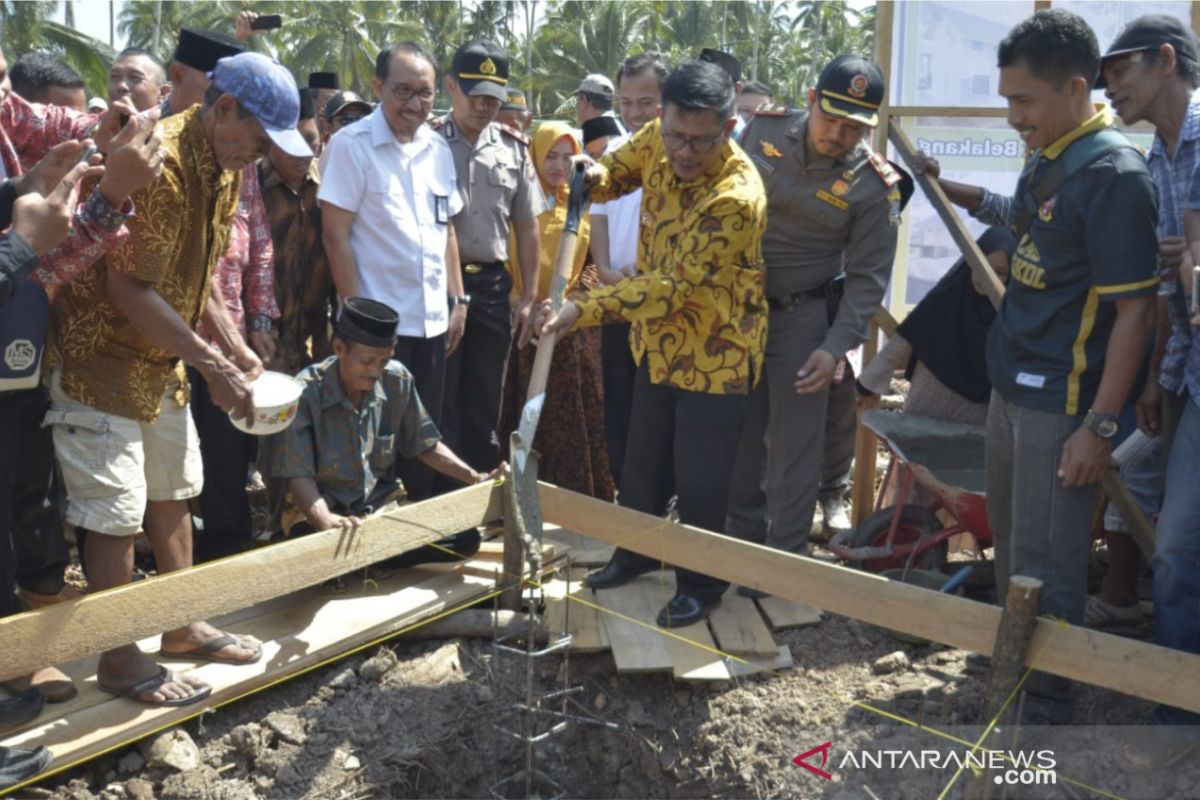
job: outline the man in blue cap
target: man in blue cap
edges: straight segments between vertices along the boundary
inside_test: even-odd
[[[52,314],[56,342],[49,423],[68,494],[67,520],[89,533],[84,551],[91,589],[104,590],[130,581],[134,536],[144,523],[161,573],[192,565],[192,531],[186,502],[201,491],[201,464],[195,429],[188,411],[188,389],[182,365],[191,365],[205,378],[212,400],[239,418],[253,414],[249,383],[262,368],[235,329],[221,324],[207,311],[210,277],[226,245],[237,202],[243,168],[264,156],[272,143],[291,155],[312,153],[296,128],[299,112],[298,88],[288,70],[261,54],[245,53],[219,60],[202,104],[175,115],[161,124],[165,158],[161,177],[133,198],[141,212],[129,220],[130,239],[59,296]],[[176,676],[130,644],[101,654],[97,676],[101,689],[154,705],[186,705],[205,697],[212,689],[195,678]],[[251,638],[231,636],[202,621],[163,634],[162,656],[249,664],[261,657],[261,645]],[[219,348],[207,345],[193,330],[202,317]]]

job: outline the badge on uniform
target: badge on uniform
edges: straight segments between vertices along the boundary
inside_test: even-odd
[[[772,174],[775,170],[775,167],[767,160],[757,153],[751,154],[751,155],[752,161],[759,167],[762,172],[768,175]]]
[[[845,196],[850,191],[850,186],[846,181],[838,179],[831,185],[831,190],[833,194],[839,197]]]
[[[449,224],[449,207],[448,196],[439,196],[435,195],[435,221],[439,224]]]
[[[761,142],[761,147],[763,154],[770,158],[779,158],[783,156],[783,153],[772,143],[765,140]]]
[[[842,179],[848,181],[853,180],[854,176],[854,171],[850,169],[846,169],[842,174]]]
[[[1051,197],[1044,202],[1039,208],[1038,215],[1040,220],[1048,223],[1052,221],[1053,217],[1053,213],[1056,203],[1056,197]]]
[[[901,213],[902,211],[899,199],[891,199],[889,195],[889,214],[888,219],[890,227],[897,228],[901,223]]]
[[[843,211],[847,211],[850,207],[848,202],[823,189],[816,192],[817,198]]]

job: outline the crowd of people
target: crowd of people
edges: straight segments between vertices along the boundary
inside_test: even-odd
[[[248,489],[266,492],[278,537],[354,526],[402,499],[419,500],[498,476],[520,416],[539,336],[559,333],[535,447],[543,480],[660,517],[672,502],[681,522],[806,555],[818,508],[825,532],[842,531],[857,411],[904,369],[914,380],[906,411],[986,425],[988,500],[999,589],[1016,573],[1043,579],[1041,612],[1096,626],[1137,615],[1138,552],[1115,517],[1106,522],[1111,568],[1101,593],[1087,597],[1086,572],[1096,488],[1123,437],[1141,437],[1115,453],[1124,478],[1159,529],[1152,567],[1157,642],[1200,654],[1200,501],[1184,488],[1200,450],[1200,350],[1192,347],[1191,268],[1200,261],[1200,72],[1195,35],[1169,16],[1135,19],[1103,55],[1084,20],[1057,9],[1021,21],[999,45],[1000,92],[1030,156],[1015,193],[945,181],[933,158],[916,165],[989,229],[979,243],[1008,291],[994,311],[962,262],[935,287],[861,377],[845,357],[863,341],[887,288],[912,178],[869,145],[887,89],[881,69],[859,54],[833,58],[797,107],[773,106],[770,86],[743,79],[735,57],[712,48],[674,65],[654,51],[630,56],[615,76],[583,75],[575,95],[575,121],[533,121],[501,47],[483,38],[463,43],[445,71],[414,41],[383,46],[374,65],[373,103],[339,86],[336,73],[311,73],[303,89],[279,63],[246,49],[254,13],[240,15],[233,35],[184,28],[170,65],[132,47],[112,61],[106,101],[91,102],[67,66],[37,52],[0,65],[0,225],[0,448],[0,615],[69,599],[67,527],[72,529],[91,592],[133,581],[136,535],[144,533],[160,574],[254,547]],[[129,643],[99,656],[100,688],[147,705],[190,705],[212,692],[197,676],[176,673]],[[260,641],[200,621],[162,634],[160,657],[249,665],[263,656]],[[294,422],[275,436],[252,436],[253,382],[267,369],[294,375],[303,388]],[[567,175],[583,159],[591,206],[577,239],[566,301],[555,312],[548,298],[567,211]],[[0,726],[21,724],[76,691],[64,672],[49,665],[7,685],[16,696],[0,703]],[[677,591],[656,618],[667,629],[703,620],[730,587],[717,576],[677,569]],[[1070,686],[1041,674],[1027,682],[1024,723],[1060,723],[1071,719]],[[1186,743],[1166,730],[1195,716],[1163,707],[1156,734],[1127,743],[1126,757],[1141,766],[1165,763]],[[585,583],[611,590],[660,565],[620,547]],[[471,556],[480,538],[472,529],[379,567]],[[46,768],[47,752],[0,749],[0,787]],[[1126,125],[1147,120],[1157,132],[1146,156],[1114,128],[1114,111]],[[432,112],[440,86],[451,101],[448,114]],[[1104,87],[1112,107],[1091,105],[1093,87]]]

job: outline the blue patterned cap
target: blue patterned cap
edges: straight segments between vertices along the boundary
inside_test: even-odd
[[[253,51],[219,59],[212,74],[212,85],[219,90],[236,98],[241,106],[256,117],[274,143],[289,155],[300,157],[312,157],[312,151],[296,128],[300,112],[298,88],[291,73],[276,61]]]

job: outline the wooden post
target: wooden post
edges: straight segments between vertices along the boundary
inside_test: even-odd
[[[1015,575],[1010,578],[1006,599],[993,649],[990,674],[983,707],[982,724],[987,725],[997,716],[1019,682],[1024,671],[1027,650],[1037,624],[1037,611],[1042,581],[1025,576]],[[991,770],[982,770],[969,780],[965,794],[968,800],[986,800],[994,783]],[[1019,701],[1013,701],[1005,711],[1010,717],[1017,712]]]
[[[990,676],[984,702],[984,725],[995,717],[1019,681],[1025,665],[1025,655],[1037,621],[1037,609],[1043,581],[1025,576],[1015,575],[1010,578],[1005,602],[993,650]]]
[[[886,154],[890,115],[890,86],[895,3],[891,0],[881,0],[876,6],[874,58],[881,71],[887,88],[878,112],[878,123],[873,133],[873,146],[876,151]],[[877,440],[874,434],[863,426],[860,420],[856,430],[854,455],[853,484],[851,495],[851,521],[856,526],[860,525],[873,510],[876,469],[876,456]],[[877,354],[879,330],[878,326],[873,319],[869,325],[861,364],[864,369]]]

